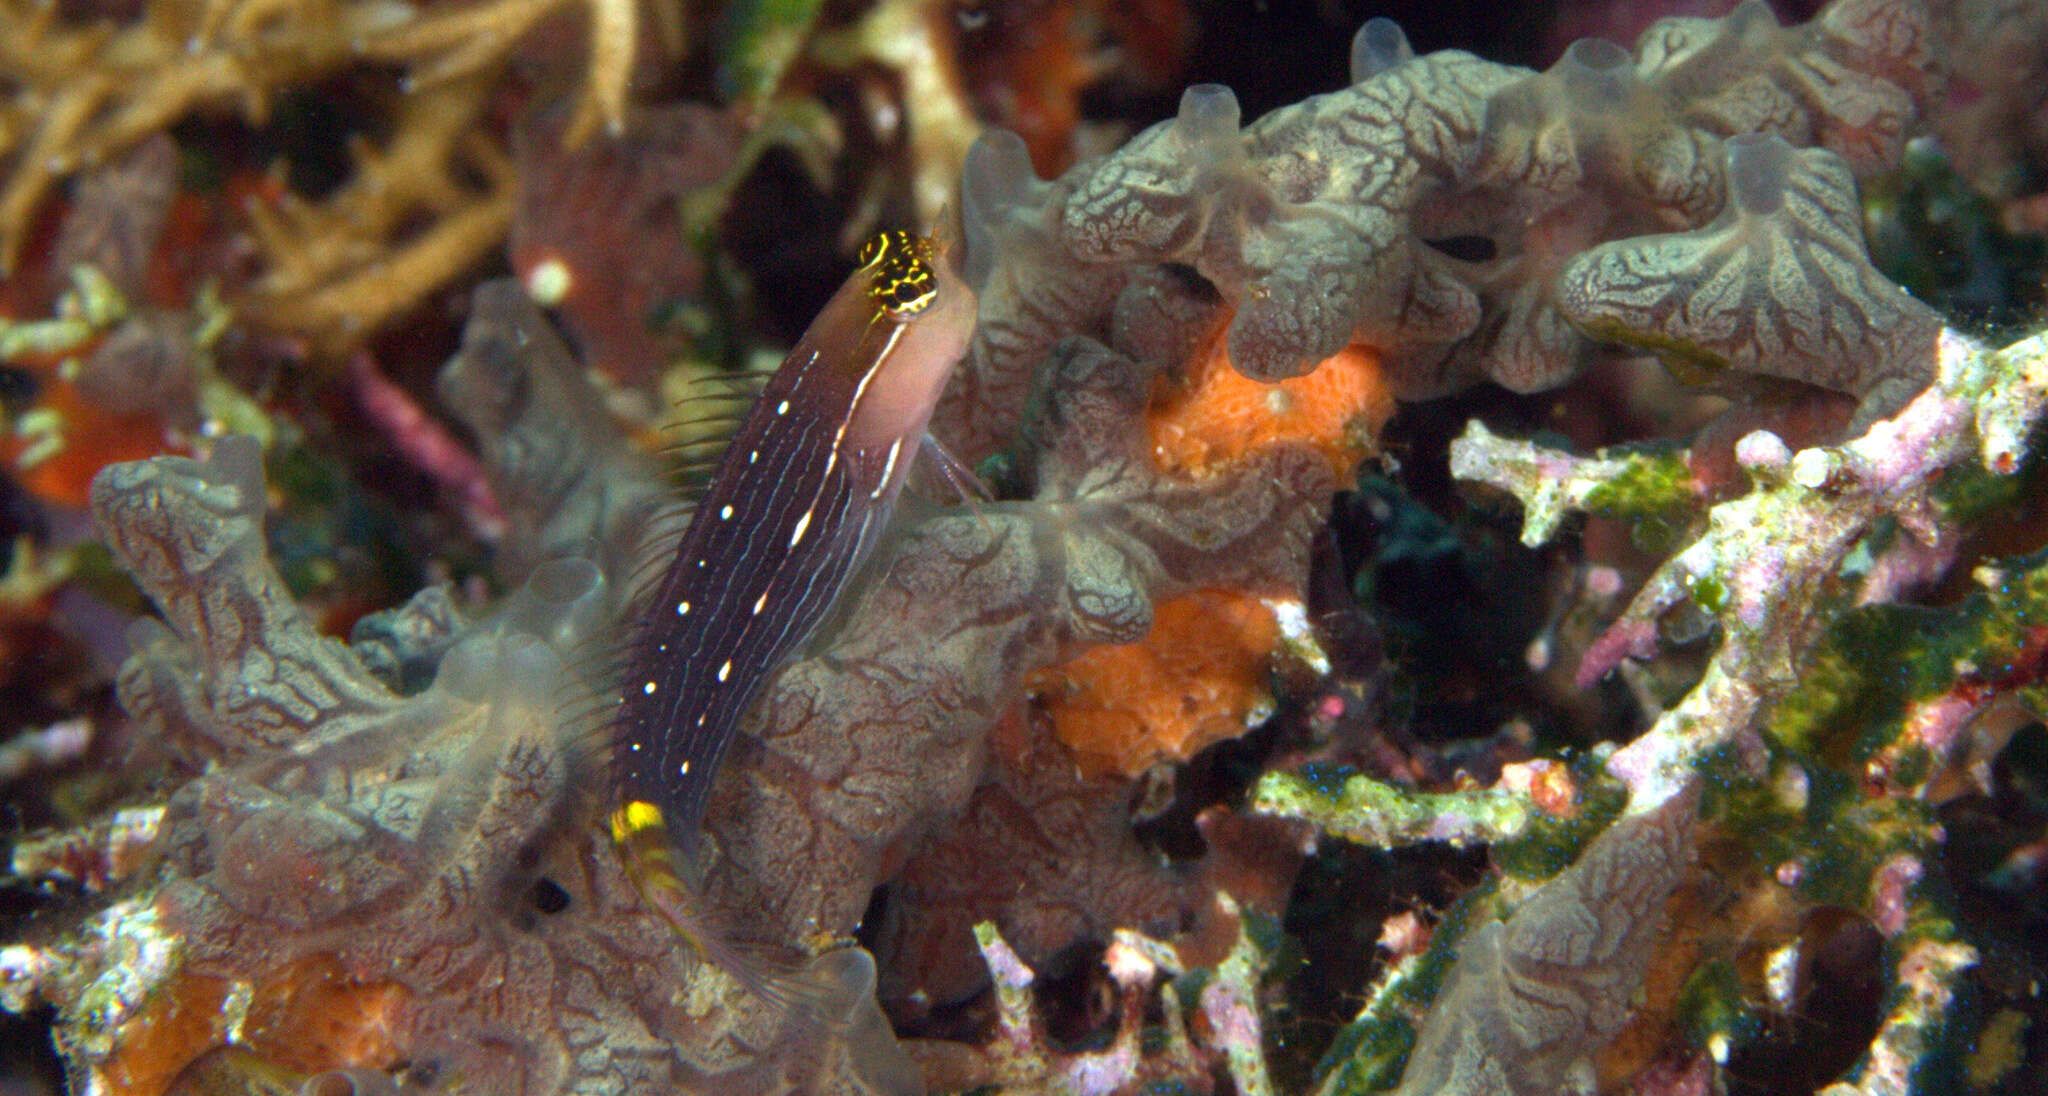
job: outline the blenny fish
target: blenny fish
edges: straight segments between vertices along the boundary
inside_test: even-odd
[[[703,951],[706,944],[687,909],[679,861],[693,846],[713,777],[745,713],[779,665],[816,629],[869,554],[897,499],[945,382],[966,347],[976,317],[976,296],[952,269],[938,239],[886,231],[864,245],[857,269],[836,292],[767,384],[726,446],[630,647],[611,739],[612,834],[644,892]]]

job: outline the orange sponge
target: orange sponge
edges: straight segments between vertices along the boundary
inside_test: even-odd
[[[1162,383],[1149,418],[1154,458],[1163,471],[1202,476],[1265,446],[1284,441],[1307,442],[1324,454],[1341,482],[1347,481],[1358,461],[1373,452],[1379,432],[1396,408],[1377,350],[1363,345],[1350,346],[1305,375],[1273,384],[1251,380],[1233,369],[1225,348],[1226,317],[1207,341],[1186,378]]]
[[[1222,590],[1204,590],[1159,604],[1151,632],[1138,643],[1097,647],[1046,673],[1040,694],[1059,740],[1071,751],[1086,775],[1137,776],[1158,760],[1184,761],[1208,745],[1242,734],[1257,708],[1267,703],[1266,673],[1279,628],[1271,610],[1255,596]]]

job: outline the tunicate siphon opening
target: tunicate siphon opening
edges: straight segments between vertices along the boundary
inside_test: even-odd
[[[1782,206],[1794,155],[1792,147],[1783,139],[1773,134],[1750,134],[1729,139],[1725,144],[1728,179],[1731,197],[1737,209],[1746,214],[1765,215],[1777,212]]]
[[[1353,36],[1350,53],[1350,79],[1355,84],[1370,79],[1414,57],[1413,50],[1398,23],[1386,17],[1375,17],[1367,21]]]

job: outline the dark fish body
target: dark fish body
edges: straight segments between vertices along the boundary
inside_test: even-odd
[[[727,447],[648,608],[629,652],[611,743],[613,834],[647,890],[650,875],[674,882],[676,853],[691,847],[715,772],[742,718],[775,670],[827,615],[885,523],[919,446],[934,404],[974,325],[975,299],[929,238],[887,232],[866,245],[860,267],[834,295],[763,391]]]

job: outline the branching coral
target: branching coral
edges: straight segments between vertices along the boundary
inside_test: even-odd
[[[0,442],[0,449],[28,490],[61,505],[82,506],[91,476],[106,464],[178,448],[201,434],[236,430],[268,436],[272,428],[255,404],[217,374],[216,352],[230,317],[210,285],[188,286],[162,275],[178,261],[164,235],[175,199],[176,152],[169,139],[159,136],[144,142],[116,162],[82,176],[52,249],[49,275],[69,286],[55,295],[48,318],[18,321],[0,318],[0,365],[17,369],[38,387],[33,405],[7,408],[13,437]]]
[[[487,79],[472,77],[407,96],[398,111],[391,139],[382,149],[360,141],[351,150],[356,169],[346,186],[315,202],[285,192],[274,201],[252,198],[244,207],[267,263],[251,287],[246,309],[253,321],[310,337],[332,350],[355,345],[432,291],[472,267],[502,241],[513,211],[513,170],[500,140],[478,126],[491,88]]]
[[[1858,871],[1826,881],[1835,900],[1861,907],[1900,952],[1895,982],[1905,993],[1857,1073],[1871,1090],[1898,1091],[1905,1063],[1923,1053],[1955,989],[1954,980],[1975,958],[1921,882],[1921,862],[1938,836],[1911,803],[1832,807],[1808,799],[1809,774],[1848,747],[1814,740],[1813,701],[1798,698],[1820,640],[1863,595],[1889,600],[1898,577],[1882,565],[1852,568],[1845,563],[1856,546],[1910,558],[1913,574],[1937,574],[1958,540],[1955,514],[1941,492],[1945,477],[1973,462],[1992,474],[2011,474],[2048,402],[2048,352],[2037,337],[2001,350],[1984,349],[1950,334],[1942,338],[1934,382],[1901,411],[1844,445],[1793,452],[1767,432],[1746,437],[1736,451],[1757,485],[1748,495],[1712,507],[1703,533],[1656,572],[1604,640],[1589,650],[1581,679],[1595,677],[1625,658],[1654,655],[1657,620],[1687,601],[1721,623],[1721,640],[1699,683],[1640,737],[1610,758],[1606,767],[1648,802],[1666,798],[1731,750],[1752,781],[1767,781],[1764,736],[1773,719],[1794,729],[1786,744],[1820,752],[1820,758],[1782,761],[1791,810],[1822,814],[1801,824],[1822,832],[1828,810],[1858,810],[1847,832],[1864,832],[1877,850],[1896,850],[1882,864],[1860,849]],[[1474,431],[1453,448],[1457,473],[1510,489],[1527,500],[1533,528],[1543,528],[1563,497],[1551,484],[1557,471],[1573,478],[1575,459]],[[1892,722],[1880,749],[1866,741],[1854,747],[1870,768],[1853,776],[1888,783],[1900,766],[1920,772],[1955,757],[1957,730],[1992,698],[1972,688],[1976,702],[1956,711],[1936,694]],[[1777,870],[1780,884],[1802,886],[1814,851],[1784,861]],[[1870,880],[1861,895],[1839,890],[1858,876]],[[1894,522],[1894,543],[1872,542]]]
[[[411,79],[378,139],[355,145],[355,171],[335,193],[310,200],[289,192],[250,200],[248,214],[265,261],[245,305],[249,320],[310,337],[327,348],[349,349],[431,291],[473,267],[501,242],[512,213],[512,172],[501,138],[479,123],[509,61],[542,18],[567,6],[555,2],[428,7],[355,0],[209,2],[185,0],[146,5],[129,17],[74,18],[63,5],[9,0],[0,19],[17,31],[0,44],[0,65],[7,73],[0,113],[0,269],[13,268],[50,193],[69,176],[107,164],[193,114],[233,109],[249,125],[265,125],[276,101],[368,60],[411,65]],[[626,102],[643,12],[636,0],[603,0],[589,7],[589,62],[580,75],[586,90],[569,132],[579,142],[601,124],[612,137],[626,132]],[[646,5],[669,53],[678,48],[680,9],[664,0]]]
[[[150,6],[150,17],[125,24],[70,25],[61,5],[11,0],[0,11],[0,22],[14,29],[0,41],[0,69],[8,74],[5,101],[0,104],[0,163],[5,163],[5,188],[0,190],[0,271],[14,268],[42,199],[67,174],[104,163],[199,107],[230,106],[259,119],[281,89],[342,64],[350,43],[384,15],[379,5],[324,2],[302,5],[253,0],[223,3],[185,0]]]
[[[1616,757],[1611,768],[1649,795],[1683,780],[1693,761],[1752,727],[1755,714],[1796,680],[1800,657],[1841,603],[1843,558],[1883,518],[1891,518],[1924,546],[1938,550],[1954,541],[1932,493],[1938,475],[1960,461],[1975,460],[1994,473],[2015,471],[2028,433],[2048,398],[2042,347],[2034,340],[1993,352],[1950,336],[1943,338],[1935,383],[1896,417],[1879,422],[1869,433],[1840,446],[1787,453],[1783,444],[1754,434],[1740,451],[1765,487],[1711,510],[1707,533],[1653,575],[1594,655],[1603,669],[1627,652],[1645,656],[1654,649],[1655,619],[1672,607],[1689,600],[1722,620],[1727,637],[1698,688],[1646,735]],[[1535,450],[1511,443],[1504,448],[1475,433],[1453,454],[1456,472],[1544,499],[1549,495]],[[1786,597],[1787,591],[1840,591],[1830,598]]]
[[[1014,720],[996,729],[993,780],[977,789],[960,817],[924,845],[893,884],[876,950],[889,967],[885,990],[905,1010],[934,1010],[967,999],[985,984],[981,964],[966,945],[979,924],[999,931],[1021,961],[1044,969],[1059,962],[1078,944],[1110,940],[1117,930],[1136,930],[1176,944],[1186,965],[1205,965],[1218,959],[1239,924],[1238,901],[1271,916],[1280,911],[1300,857],[1301,828],[1229,816],[1205,818],[1209,849],[1200,860],[1165,863],[1132,833],[1129,780],[1075,774],[1045,728]],[[998,848],[1012,855],[991,857]]]
[[[415,65],[414,82],[418,87],[497,71],[539,26],[566,10],[584,9],[586,53],[584,89],[565,135],[571,144],[581,144],[601,126],[613,138],[623,134],[643,12],[651,13],[665,53],[675,54],[681,46],[683,7],[681,0],[590,0],[581,4],[552,0],[490,0],[475,3],[453,4],[381,27],[358,47],[366,57]]]

